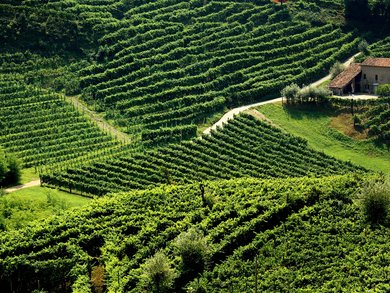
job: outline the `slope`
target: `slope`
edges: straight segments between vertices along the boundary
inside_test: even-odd
[[[118,1],[95,1],[91,0],[73,1],[20,1],[8,0],[1,4],[0,27],[5,33],[0,37],[6,45],[4,49],[21,50],[30,49],[64,54],[70,52],[89,62],[77,70],[83,99],[105,114],[107,119],[112,120],[126,132],[135,134],[152,129],[158,132],[170,131],[178,135],[184,128],[194,136],[193,124],[197,125],[228,107],[266,99],[276,95],[286,85],[292,82],[307,83],[324,74],[334,61],[343,59],[355,52],[359,41],[355,34],[342,27],[342,22],[336,19],[344,12],[341,1],[326,1],[291,3],[280,6],[265,0],[257,1],[206,1],[202,0]]]
[[[101,57],[106,62],[100,62],[79,71],[85,99],[96,104],[126,132],[137,132],[148,129],[174,128],[179,125],[201,124],[206,118],[229,107],[275,96],[283,86],[291,82],[306,83],[322,74],[336,60],[343,59],[355,51],[358,41],[352,33],[344,33],[339,26],[329,23],[321,23],[316,26],[294,18],[286,6],[278,7],[266,1],[212,1],[208,3],[199,0],[187,1],[165,1],[143,3],[127,11],[119,25],[99,40]]]
[[[344,115],[348,115],[349,119],[348,123],[353,129],[353,123],[352,116],[350,112],[350,101],[347,102],[348,111],[337,106],[333,107],[323,107],[320,109],[314,106],[290,107],[284,107],[279,104],[262,106],[257,109],[276,125],[289,133],[300,137],[307,140],[309,146],[318,151],[322,151],[331,156],[341,160],[347,160],[356,165],[375,171],[380,171],[390,174],[390,151],[374,141],[366,140],[359,140],[348,136],[342,132],[344,127],[345,119],[338,123],[337,117]],[[361,112],[363,113],[364,106],[359,106]],[[380,109],[386,105],[381,105]]]
[[[76,190],[91,194],[100,195],[113,191],[129,190],[134,188],[142,189],[164,183],[170,184],[196,182],[207,180],[225,179],[243,177],[255,177],[264,178],[283,177],[318,176],[356,171],[360,173],[364,170],[348,163],[336,160],[324,154],[308,148],[306,141],[282,132],[276,128],[264,123],[249,115],[242,114],[211,135],[205,135],[200,139],[169,146],[128,156],[117,157],[110,160],[100,161],[78,168],[69,168],[63,172],[49,173],[41,175],[41,180],[43,184],[53,185],[70,190]]]
[[[128,144],[123,145],[112,136],[103,132],[99,127],[68,103],[64,96],[44,87],[48,83],[65,73],[61,60],[56,57],[44,57],[29,53],[14,53],[12,54],[0,54],[0,61],[2,65],[0,71],[0,143],[7,153],[11,153],[22,161],[23,167],[31,167],[40,168],[44,166],[52,168],[59,165],[74,164],[81,161],[85,162],[99,157],[101,158],[108,154],[121,153],[130,148]]]
[[[353,199],[357,189],[367,180],[367,176],[348,175],[319,178],[279,179],[267,180],[245,179],[204,183],[204,195],[208,201],[202,201],[201,191],[198,184],[182,186],[163,186],[156,189],[119,194],[97,200],[87,207],[33,225],[26,229],[1,235],[0,262],[0,284],[4,292],[24,292],[26,288],[46,290],[53,292],[70,292],[72,286],[82,292],[90,292],[90,274],[100,268],[107,291],[128,292],[140,292],[148,289],[143,273],[144,263],[160,249],[172,260],[167,265],[174,268],[178,274],[172,292],[180,292],[182,286],[203,284],[212,292],[229,292],[232,283],[239,292],[247,292],[254,289],[255,271],[254,256],[259,255],[260,259],[257,270],[259,288],[272,291],[305,290],[330,291],[339,286],[348,289],[373,289],[384,290],[389,282],[388,266],[390,262],[389,253],[377,253],[384,250],[390,231],[382,226],[372,228],[364,222]],[[175,253],[175,239],[182,231],[188,231],[192,226],[204,231],[210,252],[208,266],[200,272],[201,282],[194,280],[195,276],[184,275]]]

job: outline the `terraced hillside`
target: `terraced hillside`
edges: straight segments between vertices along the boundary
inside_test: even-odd
[[[137,154],[94,163],[90,165],[76,168],[70,168],[63,172],[42,175],[40,179],[43,183],[97,195],[101,195],[108,192],[135,189],[142,189],[165,183],[186,183],[199,181],[245,177],[267,178],[282,177],[321,176],[355,171],[360,172],[359,168],[349,163],[336,160],[322,153],[313,150],[308,147],[306,141],[287,134],[247,114],[243,114],[231,121],[220,130],[196,140],[187,142]]]
[[[358,187],[368,178],[355,175],[318,178],[280,179],[267,180],[247,179],[213,182],[204,182],[206,203],[202,199],[198,184],[182,186],[165,186],[154,189],[120,194],[95,201],[91,206],[34,225],[25,230],[1,234],[0,261],[0,285],[4,292],[23,292],[39,288],[52,292],[74,292],[91,292],[90,276],[99,281],[92,281],[92,287],[102,283],[109,292],[152,292],[153,288],[148,281],[146,263],[158,250],[167,255],[166,266],[176,271],[176,277],[169,292],[184,292],[181,288],[186,286],[207,288],[207,292],[231,292],[232,288],[237,292],[250,292],[254,290],[256,279],[260,291],[278,291],[301,290],[328,292],[340,287],[348,291],[361,290],[387,290],[389,282],[388,265],[390,261],[386,248],[389,230],[381,225],[373,229],[365,223],[353,199]],[[204,232],[206,249],[208,256],[201,265],[186,273],[176,249],[178,235],[187,233],[192,227]]]
[[[379,141],[382,141],[390,147],[390,98],[388,103],[384,103],[380,105],[374,106],[360,116],[361,121],[360,122],[368,131],[369,136],[377,137]]]
[[[369,51],[371,56],[376,57],[381,57],[390,58],[390,37],[387,37],[369,46]]]
[[[43,58],[30,54],[17,53],[13,54],[0,54],[1,67],[0,72],[0,143],[7,153],[11,153],[22,161],[24,167],[51,167],[63,164],[73,164],[104,157],[105,155],[123,153],[129,147],[119,142],[113,137],[105,133],[74,108],[62,95],[43,88],[45,84],[62,75],[64,70],[57,58]],[[30,85],[26,83],[39,83],[41,87]]]
[[[206,1],[202,0],[120,1],[52,1],[45,3],[38,1],[21,1],[7,0],[1,7],[3,11],[0,24],[4,27],[4,42],[13,46],[22,46],[26,40],[33,39],[30,47],[52,51],[48,43],[53,42],[54,49],[85,53],[81,58],[93,60],[93,64],[78,71],[85,100],[104,112],[107,118],[112,119],[127,132],[138,133],[146,129],[154,129],[158,131],[178,133],[177,124],[191,132],[192,124],[200,124],[207,118],[229,107],[277,95],[281,88],[292,82],[307,83],[326,73],[335,60],[341,60],[355,52],[359,39],[351,33],[345,33],[341,27],[330,20],[332,15],[341,14],[343,7],[339,1],[321,1],[314,3],[303,2],[279,6],[268,1]]]
[[[276,95],[282,87],[291,82],[306,83],[325,73],[335,60],[343,59],[355,51],[358,40],[350,33],[344,33],[337,25],[325,24],[314,26],[309,23],[293,19],[288,10],[274,5],[266,1],[216,1],[206,2],[198,0],[192,1],[169,1],[148,2],[130,9],[124,14],[124,18],[114,29],[99,40],[101,57],[107,62],[99,62],[80,71],[81,83],[87,100],[97,104],[107,113],[107,117],[115,119],[118,125],[130,132],[136,132],[140,129],[153,129],[170,128],[180,125],[198,124],[225,107],[262,99]]]

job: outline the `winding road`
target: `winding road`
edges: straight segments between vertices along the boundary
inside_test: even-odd
[[[248,105],[243,106],[232,109],[225,114],[224,114],[222,118],[210,127],[204,130],[203,133],[206,134],[210,134],[211,130],[215,130],[219,127],[223,127],[223,124],[227,123],[228,121],[229,120],[234,118],[234,116],[253,107],[255,107],[263,105],[273,103],[280,102],[282,101],[282,97],[281,97],[274,99],[255,103]],[[315,87],[331,79],[331,75],[330,74],[313,83],[307,86],[308,87],[313,86],[311,87]],[[345,66],[349,66],[360,53],[357,53],[351,57],[346,61],[343,63]],[[356,99],[359,96],[355,96]]]
[[[15,186],[4,189],[5,193],[9,193],[17,191],[23,189],[36,186],[40,186],[40,180],[36,180],[29,182],[25,184]]]

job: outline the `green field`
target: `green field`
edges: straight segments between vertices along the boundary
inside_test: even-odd
[[[31,187],[0,196],[0,221],[1,229],[5,229],[9,230],[14,229],[18,229],[36,220],[42,220],[52,215],[57,215],[70,208],[85,205],[89,203],[91,199],[63,192],[55,189],[40,187]]]
[[[324,108],[284,107],[280,104],[270,104],[259,107],[258,110],[278,126],[290,133],[306,139],[311,147],[341,160],[349,161],[355,164],[374,171],[381,171],[390,174],[390,150],[383,147],[378,146],[371,141],[365,140],[356,140],[347,136],[330,126],[331,120],[336,114],[333,110]]]

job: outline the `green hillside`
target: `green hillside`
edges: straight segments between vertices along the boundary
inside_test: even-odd
[[[4,30],[3,41],[13,50],[18,47],[47,52],[62,58],[72,52],[76,59],[88,62],[71,73],[77,75],[78,91],[82,90],[82,97],[96,109],[104,112],[105,116],[127,132],[137,134],[150,130],[179,133],[178,125],[190,132],[193,124],[199,124],[227,107],[265,99],[278,94],[281,88],[292,82],[307,83],[323,75],[336,60],[342,60],[356,52],[359,40],[356,34],[343,28],[337,16],[342,14],[343,6],[337,1],[310,3],[304,1],[281,6],[268,1],[206,1],[202,0],[120,1],[48,1],[8,1],[1,5],[0,26]]]
[[[54,92],[30,86],[18,81],[2,81],[0,92],[0,144],[4,147],[5,151],[11,153],[22,161],[24,167],[36,167],[44,165],[51,166],[63,162],[67,162],[82,158],[83,160],[96,158],[108,153],[115,153],[125,148],[111,136],[106,134],[80,113],[60,95]]]
[[[67,169],[65,172],[42,174],[41,179],[44,184],[54,185],[69,190],[74,190],[97,195],[101,195],[111,191],[121,191],[135,188],[142,189],[164,183],[170,184],[195,182],[203,180],[211,180],[247,177],[265,178],[282,177],[320,176],[350,172],[362,172],[363,170],[348,163],[340,161],[309,148],[306,141],[282,132],[278,129],[258,120],[252,116],[246,114],[242,114],[211,135],[205,135],[200,139],[195,140],[133,155],[120,157],[102,162],[96,162],[88,166]]]
[[[202,0],[186,1],[174,1],[170,0],[147,3],[128,10],[119,26],[99,40],[103,62],[99,62],[80,71],[81,85],[84,90],[85,98],[93,103],[97,103],[107,116],[128,132],[135,132],[145,129],[171,128],[180,125],[199,124],[215,113],[232,106],[260,100],[277,95],[281,88],[291,82],[305,83],[324,74],[324,68],[328,68],[337,60],[343,59],[356,51],[358,40],[352,33],[345,33],[339,26],[329,23],[320,23],[316,25],[295,18],[286,8],[276,6],[268,1],[214,1],[206,2]]]
[[[347,124],[343,119],[339,124],[349,130],[354,129],[354,133],[360,134],[353,127],[353,119],[350,110],[350,102],[346,101],[345,108],[331,107],[323,107],[321,108],[308,106],[296,107],[284,107],[279,104],[263,105],[257,109],[275,124],[290,134],[295,135],[307,140],[309,146],[318,151],[323,151],[328,155],[343,160],[347,160],[356,165],[375,171],[381,171],[390,174],[390,150],[369,139],[361,139],[350,137],[334,126],[341,126],[333,122],[337,117],[345,115],[348,117]],[[364,107],[358,106],[362,112],[357,112],[358,115],[365,115]],[[387,104],[378,105],[379,109],[387,108]]]
[[[389,108],[384,104],[357,115],[373,135],[365,141],[357,142],[329,127],[328,109],[310,109],[310,120],[293,111],[282,113],[278,104],[262,107],[267,117],[298,115],[283,131],[254,110],[236,116],[211,134],[196,137],[204,127],[230,109],[279,96],[282,88],[293,83],[304,86],[326,75],[335,61],[343,61],[361,50],[361,56],[389,56],[390,5],[385,1],[298,0],[280,4],[268,0],[1,0],[0,8],[0,179],[18,175],[18,158],[22,167],[22,182],[38,185],[34,172],[39,174],[42,186],[30,187],[8,194],[13,189],[0,190],[0,293],[189,292],[390,292],[390,256],[388,252],[390,215],[390,181],[380,171],[387,172],[390,160],[383,142],[388,140]],[[307,140],[298,135],[307,132]]]
[[[8,53],[0,54],[0,144],[6,152],[11,154],[20,159],[24,168],[32,167],[39,168],[73,164],[89,161],[109,155],[123,153],[129,149],[129,145],[124,145],[111,135],[106,133],[78,110],[61,94],[54,92],[50,87],[63,87],[64,78],[72,78],[68,75],[68,68],[64,60],[58,57],[46,57],[26,52],[28,53]],[[68,81],[67,87],[73,83]]]
[[[89,203],[91,199],[48,188],[36,187],[31,187],[29,188],[19,190],[10,194],[5,194],[0,197],[0,230],[5,230],[20,229],[35,220],[43,220],[55,214],[59,214],[63,211],[73,207],[85,205]]]
[[[260,291],[276,291],[303,290],[328,292],[341,287],[347,291],[388,290],[389,278],[388,271],[390,260],[386,249],[390,231],[382,226],[371,227],[367,225],[355,201],[357,189],[365,182],[364,177],[354,175],[317,178],[283,179],[264,180],[252,179],[212,182],[204,182],[204,201],[198,183],[184,186],[163,186],[159,188],[115,195],[95,201],[91,205],[60,217],[52,218],[17,232],[3,233],[0,238],[2,244],[0,248],[0,285],[3,290],[17,292],[38,289],[54,292],[90,292],[90,276],[100,269],[106,289],[110,292],[149,292],[152,288],[145,278],[145,262],[160,249],[168,258],[168,265],[177,272],[170,292],[180,292],[183,286],[199,284],[194,278],[200,277],[200,284],[204,284],[208,292],[229,292],[232,285],[237,292],[252,292],[256,277]],[[193,270],[185,271],[185,266],[175,252],[176,237],[192,227],[204,232],[204,244],[208,256],[205,265],[193,266]],[[254,259],[257,254],[257,278]]]

